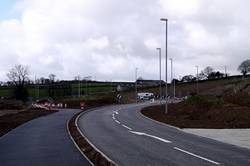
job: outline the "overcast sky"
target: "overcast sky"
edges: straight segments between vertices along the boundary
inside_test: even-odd
[[[90,76],[99,80],[122,80],[131,81],[135,79],[135,67],[139,68],[138,75],[146,79],[158,79],[158,53],[155,47],[162,47],[163,58],[165,57],[165,24],[159,20],[163,17],[169,19],[168,38],[168,55],[174,59],[175,78],[188,74],[195,74],[195,66],[199,65],[200,70],[208,65],[223,72],[225,64],[230,74],[238,74],[237,67],[243,60],[250,59],[250,1],[245,0],[122,0],[9,0],[0,0],[0,80],[5,81],[8,70],[16,64],[29,65],[31,79],[35,77],[46,77],[52,72],[60,79],[73,79],[75,75]],[[165,71],[165,59],[162,60],[163,70]],[[161,74],[165,79],[165,73]]]

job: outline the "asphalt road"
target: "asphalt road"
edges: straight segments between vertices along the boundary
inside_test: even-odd
[[[74,114],[80,110],[65,110],[53,114],[38,118],[28,122],[13,130],[6,135],[0,138],[0,165],[3,166],[84,166],[82,165],[90,166],[89,162],[85,159],[77,149],[70,138],[67,132],[67,120],[71,118]]]
[[[142,166],[157,165],[171,166],[180,165],[194,166],[213,165],[244,166],[250,166],[250,150],[223,143],[210,139],[197,136],[183,132],[175,128],[157,123],[144,117],[137,111],[146,106],[147,105],[135,105],[114,106],[103,107],[83,114],[81,115],[78,121],[78,125],[83,134],[100,150],[112,160],[119,165],[133,166],[144,165]]]

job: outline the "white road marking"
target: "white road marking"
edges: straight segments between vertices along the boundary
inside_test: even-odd
[[[173,148],[175,149],[182,152],[193,156],[201,159],[212,163],[218,165],[220,165],[220,163],[214,161],[200,156],[190,152],[184,150],[176,147]]]
[[[123,124],[121,125],[129,130],[133,130],[131,128]]]
[[[112,111],[116,114],[119,114],[118,111]]]
[[[121,123],[117,120],[114,121],[119,124]]]
[[[173,143],[170,141],[165,139],[155,136],[141,132],[132,131],[128,131],[134,134],[147,136],[152,138],[156,139],[165,143]]]

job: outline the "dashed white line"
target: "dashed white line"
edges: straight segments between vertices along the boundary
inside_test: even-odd
[[[115,120],[116,123],[121,124],[118,120]]]
[[[117,109],[117,111],[112,111],[116,114],[119,114],[118,111]]]
[[[123,124],[121,125],[129,130],[133,130],[131,128]]]
[[[209,162],[217,165],[220,165],[220,163],[214,161],[206,158],[204,157],[202,157],[193,153],[189,152],[179,148],[175,147],[173,148],[175,149],[182,152],[193,156],[201,159]]]
[[[134,134],[147,136],[152,138],[156,139],[165,143],[173,143],[170,141],[165,139],[152,135],[146,133],[133,131],[128,131]]]

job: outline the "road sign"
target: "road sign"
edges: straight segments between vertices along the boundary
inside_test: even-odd
[[[80,109],[84,110],[82,109],[84,109],[86,105],[85,102],[80,102]]]

